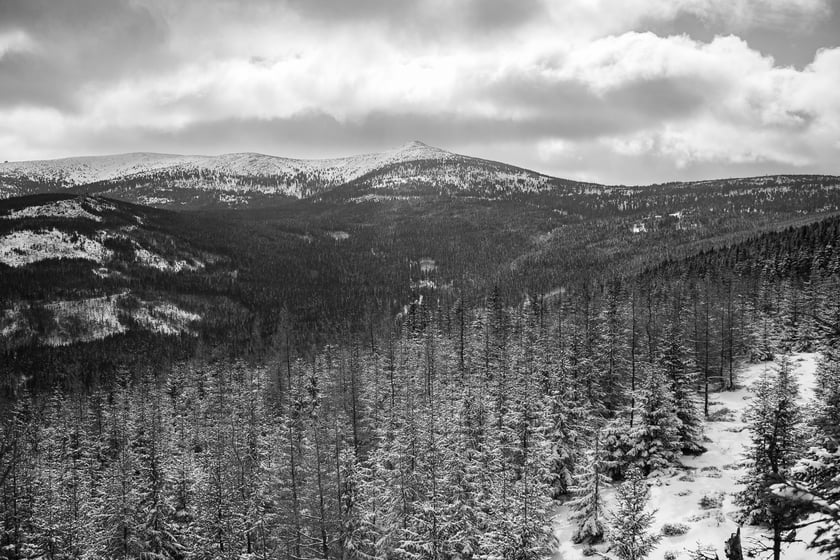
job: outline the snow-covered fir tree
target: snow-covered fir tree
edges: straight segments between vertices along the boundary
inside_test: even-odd
[[[688,359],[688,351],[683,341],[683,334],[678,321],[674,319],[667,327],[663,338],[664,346],[659,361],[668,380],[672,396],[675,413],[679,421],[678,428],[678,435],[680,447],[684,454],[701,454],[705,449],[702,444],[703,436],[703,422],[696,395],[692,388],[693,376],[689,370]]]
[[[790,509],[799,508],[804,512],[816,514],[816,518],[810,521],[815,525],[814,537],[807,545],[834,560],[840,559],[840,447],[830,450],[819,445],[809,449],[791,470],[790,477],[782,483],[777,484],[771,489],[779,499],[787,500]]]
[[[630,436],[632,431],[624,418],[618,418],[607,423],[601,431],[602,447],[601,453],[602,457],[603,473],[615,480],[622,479],[632,459],[629,454],[632,447]]]
[[[567,504],[571,511],[570,520],[574,525],[573,542],[578,543],[595,544],[604,539],[606,513],[603,498],[603,491],[609,483],[609,479],[603,472],[603,467],[601,463],[600,436],[596,434],[594,448],[585,456],[585,462],[579,470],[575,477],[575,484],[572,489],[574,498]]]
[[[811,423],[814,429],[814,434],[809,448],[792,469],[784,483],[778,484],[773,488],[779,496],[790,499],[793,507],[800,507],[806,512],[816,514],[819,521],[816,525],[814,537],[808,546],[827,554],[833,559],[840,559],[840,356],[832,345],[828,345],[824,350],[817,369],[817,382],[814,401],[811,406],[813,412]]]
[[[746,485],[743,491],[736,496],[736,503],[741,507],[741,517],[744,523],[767,526],[771,532],[766,550],[771,551],[775,560],[781,558],[781,545],[793,537],[791,532],[803,512],[772,491],[773,486],[784,482],[800,454],[802,445],[802,418],[798,402],[798,386],[793,374],[790,356],[782,355],[777,366],[764,374],[754,387],[754,398],[747,412],[752,444],[747,451],[747,474],[744,479]]]
[[[773,295],[773,288],[765,276],[760,286],[756,301],[750,305],[751,316],[749,332],[747,334],[748,355],[751,362],[758,362],[773,360],[778,346],[778,337],[775,326],[777,313]]]
[[[831,448],[840,445],[840,348],[830,343],[824,349],[816,371],[816,385],[814,389],[815,400],[814,407],[813,423],[818,432],[818,436],[826,447]],[[840,340],[834,344],[840,345]]]
[[[661,535],[650,532],[650,528],[654,520],[655,512],[646,510],[650,495],[649,487],[639,468],[633,468],[628,471],[626,481],[619,486],[616,491],[616,507],[609,512],[610,524],[608,534],[612,552],[621,560],[643,560],[654,550],[661,539]]]
[[[626,456],[646,474],[672,466],[680,450],[679,428],[680,422],[676,414],[673,397],[661,368],[654,364],[649,364],[647,369],[645,382],[637,397],[637,419],[629,435],[630,447]]]

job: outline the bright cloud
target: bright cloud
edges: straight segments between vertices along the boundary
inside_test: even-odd
[[[338,4],[324,0],[170,2],[162,0],[79,0],[71,9],[47,0],[11,0],[0,5],[0,158],[8,160],[145,150],[203,154],[248,150],[302,157],[332,156],[388,148],[416,138],[453,150],[493,158],[563,176],[608,182],[640,183],[698,177],[787,172],[834,172],[840,144],[840,44],[826,27],[837,17],[826,0],[581,0],[566,2],[510,0],[468,0],[454,8],[442,0],[352,0]],[[776,63],[786,44],[760,49],[753,44],[762,31],[783,28],[811,47],[811,55],[799,68]],[[668,33],[650,31],[665,24]]]

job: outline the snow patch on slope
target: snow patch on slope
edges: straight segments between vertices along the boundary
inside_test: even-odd
[[[145,266],[159,270],[177,272],[184,270],[194,271],[203,268],[205,264],[198,262],[189,262],[185,260],[177,259],[168,259],[156,253],[150,251],[140,246],[135,243],[134,253],[135,261]]]
[[[80,234],[64,232],[54,229],[40,231],[26,230],[15,231],[0,237],[0,263],[13,267],[18,267],[48,259],[81,259],[90,260],[100,263],[111,257],[113,253],[99,241]]]
[[[49,346],[62,346],[77,342],[88,342],[125,332],[127,328],[120,322],[116,304],[124,294],[89,299],[60,301],[43,306],[53,314],[53,325],[41,342]]]
[[[20,267],[48,259],[80,259],[93,261],[101,265],[113,257],[114,253],[102,244],[109,239],[119,239],[128,240],[132,245],[135,261],[141,265],[163,271],[178,272],[185,270],[194,271],[204,268],[205,264],[194,259],[188,260],[173,258],[168,258],[147,249],[123,233],[114,234],[106,231],[98,231],[95,239],[82,234],[64,232],[54,228],[49,230],[21,230],[12,232],[0,237],[0,263],[13,267]]]
[[[167,335],[175,335],[191,331],[188,325],[201,319],[200,315],[186,311],[170,303],[160,302],[151,305],[142,307],[132,313],[131,318],[139,324],[151,331]]]
[[[343,241],[349,239],[350,234],[344,231],[329,231],[325,233],[330,237],[337,241]]]
[[[0,311],[0,331],[1,341],[13,347],[15,340],[22,342],[35,339],[42,344],[53,347],[104,339],[111,336],[127,332],[132,325],[164,335],[192,334],[191,324],[201,319],[200,315],[182,309],[168,302],[151,302],[139,300],[129,302],[130,295],[128,291],[117,294],[87,299],[58,301],[39,306],[19,305]]]
[[[6,215],[0,216],[0,219],[7,219],[11,220],[29,218],[41,218],[86,219],[101,223],[102,218],[88,211],[79,199],[69,199],[56,201],[36,206],[31,206],[16,210]]]

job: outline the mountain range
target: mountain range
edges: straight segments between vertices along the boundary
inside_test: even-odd
[[[343,203],[378,202],[393,200],[446,197],[497,199],[546,197],[556,204],[568,204],[570,198],[603,197],[626,200],[670,196],[679,191],[682,198],[691,192],[733,196],[749,191],[751,196],[764,190],[835,191],[840,183],[835,176],[783,175],[664,184],[643,187],[609,186],[561,179],[508,164],[454,153],[415,140],[393,150],[335,159],[294,159],[254,153],[241,153],[207,156],[139,153],[0,163],[0,198],[55,192],[96,195],[153,207],[186,210],[201,209],[270,207],[296,200]]]
[[[375,317],[391,317],[422,296],[446,304],[480,305],[482,296],[496,289],[511,302],[529,294],[553,294],[566,285],[590,281],[594,274],[635,274],[649,266],[747,240],[757,234],[805,224],[840,214],[840,177],[824,175],[783,175],[642,186],[610,186],[564,180],[502,163],[456,154],[415,141],[391,151],[329,160],[299,160],[256,154],[189,156],[143,153],[0,164],[0,349],[25,358],[21,371],[30,369],[32,355],[54,364],[77,343],[102,345],[95,355],[113,365],[106,340],[160,346],[162,337],[187,354],[193,344],[224,343],[236,348],[260,329],[267,340],[280,325],[290,325],[305,341],[328,340],[339,324],[351,332]]]
[[[241,207],[277,199],[319,198],[337,190],[343,191],[342,197],[354,201],[431,193],[496,195],[545,190],[558,183],[557,179],[513,166],[461,155],[414,141],[394,150],[343,158],[312,160],[286,158],[253,153],[240,153],[215,156],[193,156],[147,153],[139,153],[6,163],[0,164],[0,196],[7,197],[65,190],[80,194],[98,194],[151,206],[175,208],[219,207]]]

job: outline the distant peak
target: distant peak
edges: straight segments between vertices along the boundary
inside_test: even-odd
[[[417,140],[413,140],[408,142],[401,147],[401,150],[416,149],[436,149],[421,141]]]

